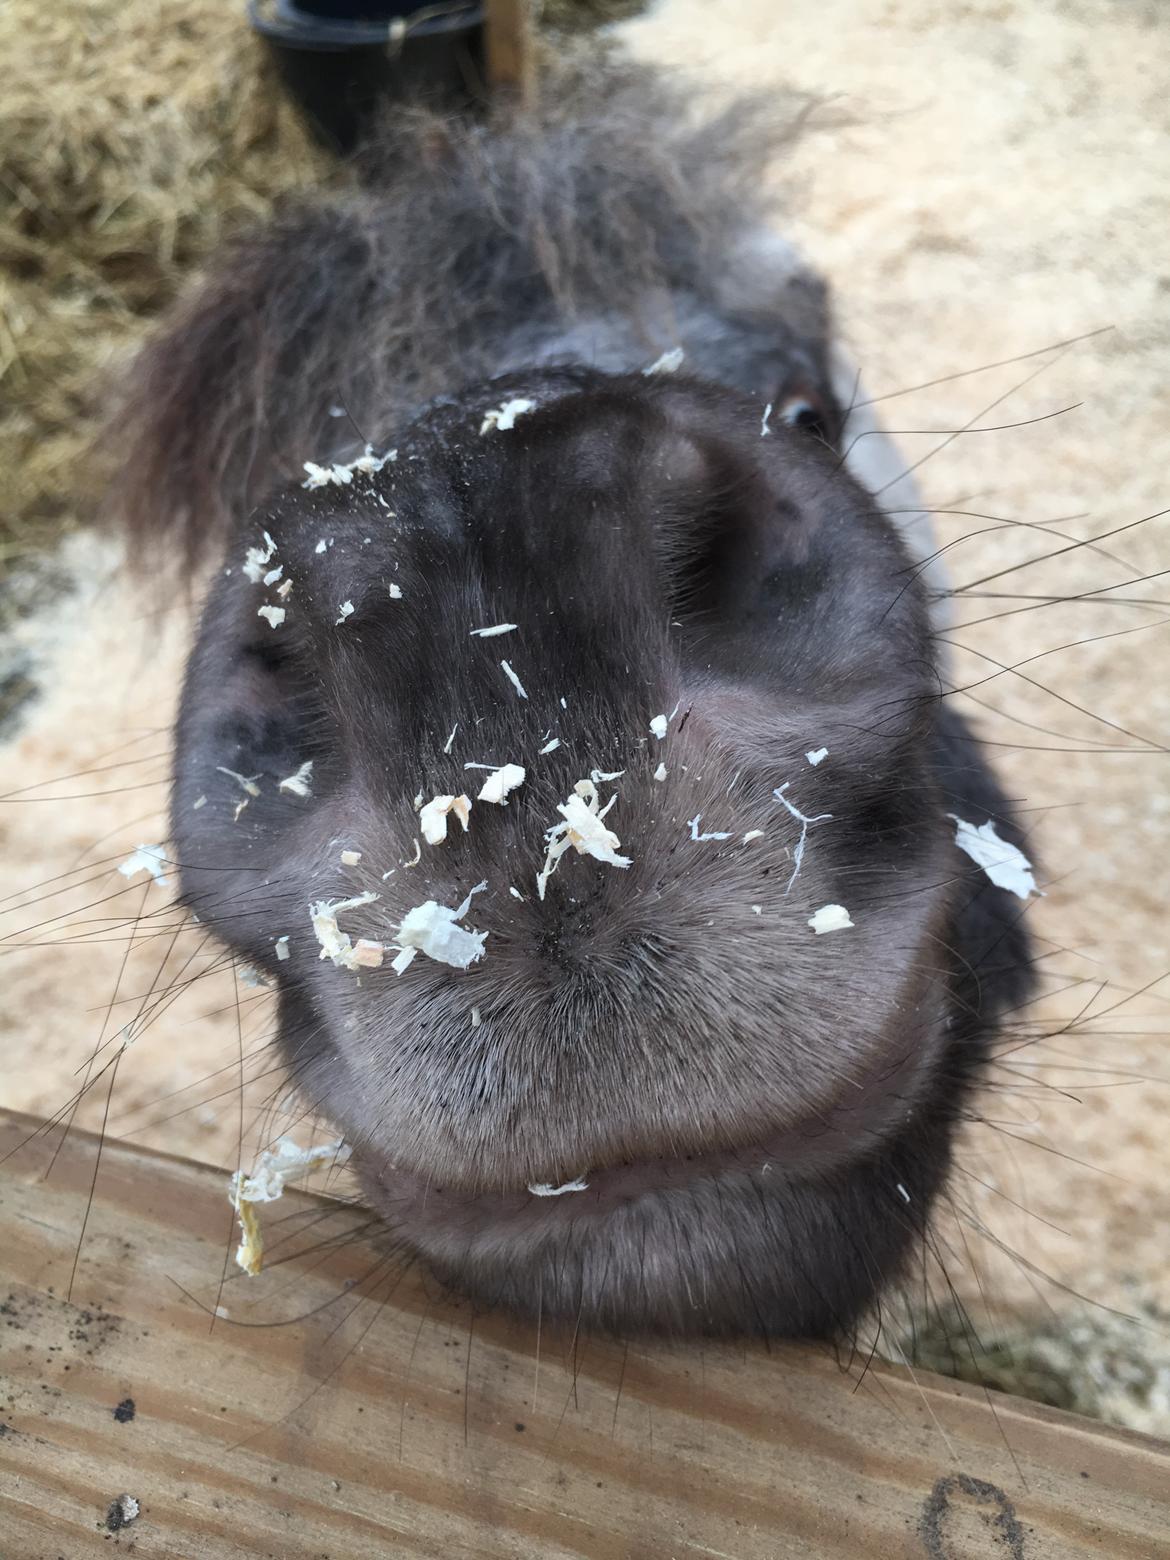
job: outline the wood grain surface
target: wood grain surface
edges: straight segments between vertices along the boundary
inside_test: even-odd
[[[0,1113],[0,1554],[7,1560],[76,1560],[121,1549],[146,1557],[366,1560],[388,1556],[579,1557],[632,1560],[655,1557],[925,1557],[929,1560],[1157,1560],[1170,1555],[1170,1445],[1005,1397],[989,1398],[966,1386],[804,1348],[625,1346],[549,1333],[470,1311],[366,1240],[360,1209],[299,1192],[266,1213],[267,1269],[255,1280],[224,1268],[232,1221],[224,1172],[109,1141],[97,1163],[97,1139],[71,1133],[44,1174],[61,1132],[38,1134],[35,1119]],[[105,1526],[109,1503],[125,1491],[140,1502],[140,1516],[118,1533]]]

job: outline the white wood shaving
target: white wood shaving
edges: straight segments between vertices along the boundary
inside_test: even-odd
[[[773,408],[773,403],[768,403],[764,411],[761,423],[761,437],[767,437],[770,433],[769,421]]]
[[[528,696],[519,678],[507,660],[502,660],[500,664],[506,675],[513,685],[520,697],[527,700]]]
[[[563,710],[567,710],[567,704],[566,699],[562,696],[559,700],[560,706]]]
[[[654,780],[660,782],[665,781],[668,772],[664,763],[660,762],[655,771],[653,776]]]
[[[345,849],[340,854],[340,863],[347,866],[355,866],[362,860],[362,852],[351,849]]]
[[[664,740],[667,733],[668,719],[665,714],[659,714],[653,718],[649,724],[649,730],[659,741]]]
[[[509,887],[509,894],[518,901],[522,903],[526,902],[525,898],[518,889],[511,885]]]
[[[533,1195],[541,1197],[547,1197],[560,1196],[568,1193],[579,1192],[588,1189],[588,1183],[582,1179],[577,1179],[557,1186],[547,1183],[528,1184],[527,1190]]]
[[[644,376],[649,376],[675,373],[681,365],[685,356],[684,350],[679,346],[662,353],[655,361],[641,371]]]
[[[699,833],[699,826],[702,814],[689,821],[692,842],[725,841],[732,837],[730,832],[719,832]]]
[[[279,564],[264,574],[262,578],[262,582],[265,587],[275,584],[283,575],[283,565]]]
[[[236,1263],[252,1277],[260,1273],[263,1263],[263,1239],[254,1205],[276,1201],[281,1197],[288,1181],[298,1179],[317,1166],[335,1159],[343,1147],[342,1140],[303,1150],[291,1138],[281,1137],[273,1150],[264,1150],[249,1174],[240,1168],[229,1180],[228,1200],[236,1210],[243,1237],[236,1253]]]
[[[534,410],[538,403],[528,398],[519,397],[508,400],[498,409],[489,410],[485,415],[479,429],[480,437],[493,430],[502,431],[509,431],[513,429],[517,418]]]
[[[248,547],[241,570],[252,583],[260,584],[266,571],[267,566],[276,550],[276,543],[267,531],[263,531],[265,547]]]
[[[139,844],[133,853],[118,865],[117,871],[129,880],[145,870],[159,887],[165,887],[168,880],[162,865],[166,859],[164,848],[160,845]]]
[[[478,795],[477,800],[498,805],[506,805],[509,794],[525,781],[526,771],[522,766],[508,763],[493,771],[486,779]]]
[[[754,904],[751,907],[754,914],[758,916],[762,915],[762,905]]]
[[[470,637],[490,638],[517,630],[518,625],[511,623],[503,623],[470,631]]]
[[[309,461],[302,463],[307,476],[302,485],[305,489],[319,489],[328,485],[347,486],[352,484],[354,472],[359,472],[366,475],[371,475],[381,471],[385,464],[397,461],[397,449],[388,450],[383,456],[375,456],[371,445],[367,443],[363,454],[352,461],[344,463],[336,462],[326,466]]]
[[[391,966],[399,976],[409,967],[419,951],[437,962],[464,969],[482,957],[488,933],[468,930],[456,924],[468,914],[474,895],[488,888],[485,880],[472,889],[455,910],[430,900],[410,910],[403,919],[392,941],[400,950]]]
[[[260,788],[257,782],[260,776],[248,777],[222,766],[216,766],[217,771],[225,774],[237,782],[250,798],[254,798],[260,796]]]
[[[325,538],[321,538],[317,543],[314,549],[315,554],[321,555],[325,553],[329,544]]]
[[[493,770],[501,766],[492,763],[476,762],[465,762],[464,766],[464,770]]]
[[[250,798],[246,798],[236,803],[233,812],[233,823],[237,822],[245,809],[248,807]]]
[[[286,579],[278,586],[276,594],[280,599],[287,599],[293,588],[293,581],[290,579]]]
[[[278,961],[283,962],[288,961],[290,957],[290,939],[288,933],[276,939],[274,946],[275,955]]]
[[[421,839],[416,836],[415,843],[415,849],[413,857],[400,863],[406,869],[416,867],[421,862]]]
[[[207,799],[206,795],[201,795],[193,804],[192,810],[198,810],[207,804]]]
[[[287,614],[285,608],[266,604],[257,608],[257,615],[266,620],[273,629],[278,628],[285,620]]]
[[[396,583],[390,582],[388,589],[388,593],[391,600],[399,600],[403,598],[403,593],[400,587]]]
[[[581,854],[623,869],[631,866],[631,858],[616,855],[616,849],[621,843],[617,835],[601,822],[617,800],[616,793],[600,811],[596,785],[588,779],[577,783],[571,796],[556,808],[564,820],[546,830],[547,852],[545,862],[537,878],[538,897],[543,901],[548,880],[555,871],[561,857],[571,848]]]
[[[973,825],[952,814],[947,814],[956,825],[955,843],[984,871],[991,882],[1025,900],[1037,890],[1030,862],[1017,847],[999,837],[993,822],[989,821],[980,826]]]
[[[754,829],[744,834],[742,841],[744,844],[749,843],[763,836],[765,831],[758,829]]]
[[[352,969],[356,967],[355,951],[350,936],[339,928],[337,918],[341,912],[361,907],[378,899],[379,895],[370,890],[351,898],[334,901],[323,900],[311,903],[309,909],[314,934],[321,948],[320,959],[329,959],[338,967]]]
[[[416,812],[420,811],[423,805],[425,793],[420,789],[416,794],[413,800],[413,807]]]
[[[804,815],[784,794],[791,782],[786,781],[784,785],[774,790],[773,794],[777,800],[781,802],[793,818],[801,824],[801,830],[797,845],[793,854],[793,869],[785,889],[785,896],[789,892],[799,873],[802,863],[809,825],[817,822],[830,820],[833,815],[827,814],[811,816]]]
[[[538,750],[540,755],[546,755],[554,751],[559,748],[561,744],[559,738],[553,738]]]
[[[279,792],[287,792],[305,799],[311,795],[311,788],[310,784],[313,767],[313,760],[305,760],[294,773],[286,777],[279,782],[278,788]]]
[[[817,910],[807,923],[816,935],[852,928],[854,925],[847,910],[843,906],[836,904],[828,904]]]
[[[806,752],[805,756],[807,761],[812,767],[816,767],[829,756],[829,751],[827,747],[822,747],[817,749]]]
[[[419,814],[423,838],[432,846],[444,842],[448,832],[448,814],[454,814],[462,824],[464,832],[468,831],[471,800],[465,793],[460,795],[438,795],[422,807]]]
[[[482,1017],[478,1007],[472,1006],[470,1013],[470,1021],[472,1029],[480,1026],[482,1022]]]
[[[383,944],[371,939],[362,938],[357,940],[353,945],[353,968],[378,968],[384,963],[385,948]]]
[[[896,1184],[896,1189],[900,1195],[907,1204],[911,1204],[911,1196],[903,1184],[900,1182]]]
[[[595,785],[602,783],[611,782],[624,775],[625,770],[609,772],[604,772],[594,768],[590,773],[590,778]]]
[[[449,736],[442,750],[445,754],[451,754],[453,743],[459,727],[458,721],[453,727]]]
[[[341,603],[338,610],[339,614],[335,622],[335,626],[342,624],[349,617],[354,613],[355,609],[352,600],[347,600]]]

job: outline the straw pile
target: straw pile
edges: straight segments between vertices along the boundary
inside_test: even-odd
[[[88,0],[77,6],[45,5],[42,0],[8,0],[0,9],[0,51],[6,78],[0,101],[0,415],[0,469],[5,473],[0,512],[0,568],[14,557],[39,551],[86,510],[96,473],[83,457],[94,432],[96,408],[104,373],[140,339],[153,316],[173,299],[185,276],[240,222],[266,212],[277,193],[317,178],[326,165],[276,88],[261,48],[248,32],[242,0]]]

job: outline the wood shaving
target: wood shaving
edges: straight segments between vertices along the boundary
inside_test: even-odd
[[[265,588],[274,584],[283,576],[283,565],[278,565],[264,574],[262,578],[262,582]]]
[[[165,887],[168,880],[162,865],[166,859],[164,848],[159,845],[139,844],[133,853],[118,865],[117,871],[126,878],[131,879],[141,872],[146,871],[159,887]]]
[[[236,781],[245,792],[249,798],[257,798],[260,794],[260,788],[257,782],[260,776],[248,777],[222,766],[216,766],[217,771],[223,773]]]
[[[854,924],[851,919],[849,913],[843,906],[836,904],[828,904],[817,910],[807,923],[816,935],[820,935],[839,930],[852,928]]]
[[[631,858],[615,854],[621,840],[614,832],[605,827],[602,821],[617,800],[616,794],[601,810],[595,782],[583,780],[577,783],[571,796],[556,808],[564,820],[546,830],[547,852],[543,867],[537,878],[538,897],[543,901],[548,880],[555,871],[561,857],[571,848],[581,854],[623,869],[631,866]]]
[[[528,696],[519,678],[507,660],[502,660],[500,664],[506,675],[513,685],[516,691],[521,698],[527,700]]]
[[[288,961],[290,957],[290,939],[288,933],[276,939],[274,946],[275,955],[278,961],[283,962]]]
[[[985,873],[992,883],[1014,894],[1024,900],[1037,891],[1031,865],[1026,856],[1015,846],[999,837],[993,822],[989,821],[980,826],[973,825],[952,814],[947,814],[956,825],[955,842]]]
[[[192,810],[198,810],[205,806],[207,802],[207,798],[206,795],[201,795],[193,804]]]
[[[399,600],[403,598],[403,593],[400,587],[396,583],[390,582],[388,589],[388,593],[391,600]]]
[[[468,831],[471,802],[467,795],[438,795],[421,808],[419,816],[423,837],[429,845],[437,845],[445,841],[448,831],[448,815],[453,813],[461,822],[464,832]]]
[[[349,617],[354,614],[355,608],[352,600],[347,600],[341,603],[338,610],[339,614],[335,622],[335,626],[342,624]]]
[[[689,821],[692,842],[725,841],[732,837],[730,832],[719,832],[699,833],[699,826],[702,814]]]
[[[302,798],[308,798],[311,794],[311,788],[310,784],[313,767],[313,760],[306,760],[299,767],[296,772],[280,780],[278,787],[279,792],[287,792]]]
[[[279,586],[276,593],[280,599],[286,599],[293,589],[293,583],[291,579],[286,579]]]
[[[383,944],[375,940],[363,938],[357,940],[353,945],[353,964],[349,967],[360,968],[378,968],[384,963],[385,948]]]
[[[581,1179],[575,1180],[555,1186],[549,1183],[528,1184],[527,1190],[533,1195],[541,1197],[548,1197],[559,1196],[569,1193],[580,1192],[588,1189],[588,1183]]]
[[[233,812],[233,823],[238,822],[243,811],[248,807],[250,798],[246,798],[236,803]]]
[[[470,636],[484,638],[493,637],[514,631],[519,627],[513,623],[504,623],[470,631]]]
[[[346,866],[355,866],[362,860],[362,852],[351,849],[345,849],[340,854],[340,863]]]
[[[314,934],[321,948],[320,959],[329,959],[338,967],[352,969],[357,967],[354,947],[350,937],[339,928],[337,918],[340,913],[366,905],[378,899],[379,895],[370,890],[351,898],[334,901],[323,900],[311,903],[309,909]]]
[[[478,1007],[472,1006],[470,1013],[470,1021],[472,1029],[480,1026],[482,1022],[482,1017]]]
[[[561,744],[559,738],[554,738],[539,749],[539,754],[543,756],[548,754],[559,748]]]
[[[459,725],[458,721],[453,727],[449,736],[442,750],[444,754],[451,754],[452,747]]]
[[[397,461],[397,449],[389,450],[380,457],[375,455],[371,445],[367,443],[363,454],[352,461],[344,463],[339,462],[323,465],[308,461],[302,464],[307,476],[302,485],[306,489],[318,489],[330,485],[351,486],[355,471],[369,476],[381,471],[385,464]]]
[[[481,437],[493,430],[500,431],[509,431],[513,429],[517,418],[534,410],[538,404],[529,398],[519,397],[508,400],[500,408],[487,411],[483,419],[479,431]]]
[[[760,437],[767,437],[770,433],[769,420],[773,410],[773,403],[768,403],[765,408],[761,423]]]
[[[509,762],[494,771],[486,778],[476,800],[499,805],[506,805],[509,794],[524,782],[526,774],[524,767]]]
[[[660,782],[665,781],[668,772],[664,763],[660,762],[655,771],[653,776],[654,780]]]
[[[469,930],[456,924],[468,914],[473,897],[488,887],[484,880],[471,890],[455,910],[430,900],[410,910],[401,922],[392,942],[400,949],[391,966],[399,976],[408,968],[419,951],[437,962],[464,969],[482,957],[488,933]]]
[[[662,353],[655,361],[642,370],[643,376],[650,376],[675,373],[681,365],[685,356],[684,350],[679,346]]]
[[[791,782],[786,781],[784,785],[774,790],[773,795],[801,825],[800,835],[793,856],[793,869],[785,889],[785,896],[789,892],[801,869],[809,826],[815,822],[831,820],[832,815],[826,814],[811,816],[804,815],[784,794]]]
[[[236,1210],[243,1238],[236,1252],[236,1263],[252,1277],[260,1273],[263,1263],[263,1238],[254,1205],[276,1201],[281,1197],[288,1181],[298,1179],[316,1166],[334,1160],[343,1148],[342,1140],[304,1150],[287,1137],[281,1137],[273,1150],[264,1150],[250,1174],[240,1169],[233,1174],[229,1182],[228,1199]]]
[[[590,779],[596,785],[602,783],[611,782],[624,775],[625,770],[609,772],[604,772],[594,768],[590,773]]]
[[[667,733],[668,719],[665,714],[659,714],[653,718],[649,724],[649,730],[659,741],[664,740]]]
[[[763,836],[765,831],[758,829],[754,829],[744,834],[742,841],[744,844],[749,843]]]
[[[829,751],[827,747],[822,747],[817,749],[806,752],[805,756],[807,761],[812,767],[816,767],[829,756]]]
[[[325,553],[327,548],[331,543],[324,538],[320,538],[314,549],[315,554],[321,555]]]
[[[400,863],[405,868],[412,868],[418,865],[421,860],[421,841],[419,837],[415,838],[415,849],[413,857]]]
[[[263,531],[264,547],[248,547],[242,567],[242,572],[253,584],[261,584],[267,566],[276,550],[276,543],[267,531]]]

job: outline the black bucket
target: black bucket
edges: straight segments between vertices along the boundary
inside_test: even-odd
[[[446,108],[466,109],[485,102],[483,3],[453,1],[424,5],[413,0],[247,0],[251,27],[265,40],[284,85],[318,139],[336,153],[352,152],[388,100],[411,98]]]

